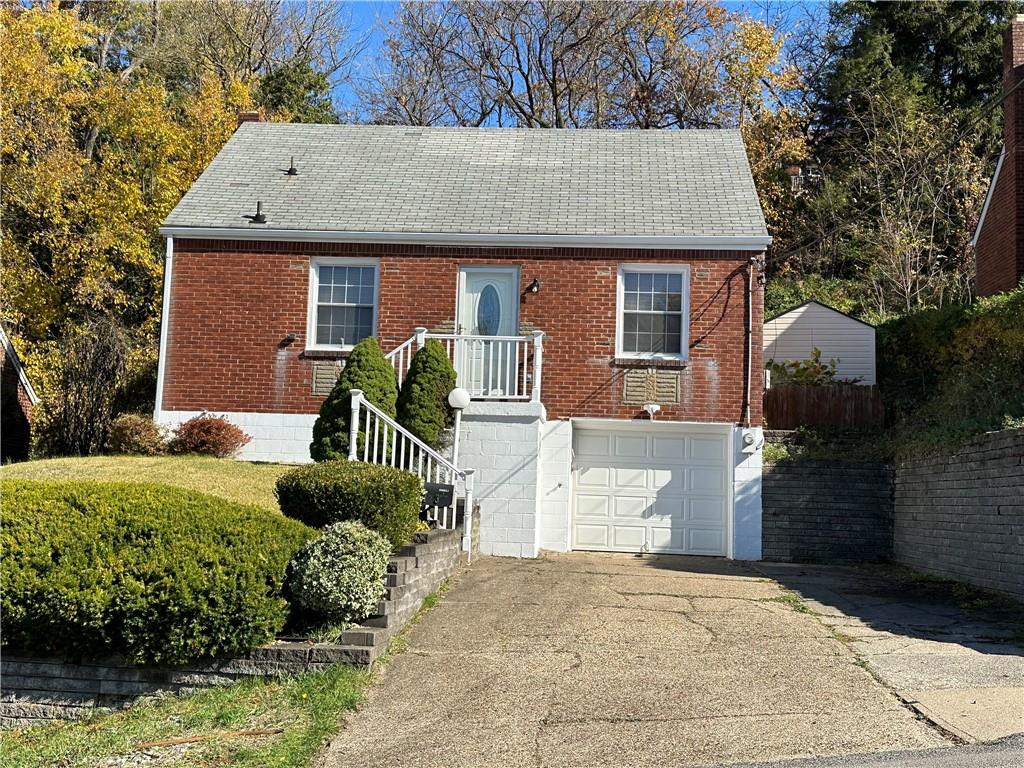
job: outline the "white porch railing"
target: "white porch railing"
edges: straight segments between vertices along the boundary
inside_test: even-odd
[[[410,368],[412,355],[430,339],[436,339],[443,345],[457,373],[457,384],[468,391],[473,399],[540,401],[543,357],[543,331],[537,331],[527,336],[490,336],[459,334],[430,333],[424,328],[417,328],[414,335],[386,355],[395,368],[399,386]]]
[[[391,466],[417,474],[425,483],[451,485],[454,490],[451,506],[428,508],[427,519],[442,528],[455,529],[457,522],[456,518],[458,499],[462,498],[464,515],[463,543],[465,551],[471,552],[474,469],[460,470],[455,464],[422,441],[368,401],[361,390],[352,389],[351,394],[351,412],[348,459]]]

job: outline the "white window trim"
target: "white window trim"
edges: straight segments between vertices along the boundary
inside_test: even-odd
[[[690,307],[690,266],[678,264],[640,264],[626,263],[619,265],[617,280],[616,323],[616,339],[615,343],[616,357],[620,358],[644,360],[667,360],[684,361],[688,360]],[[625,352],[623,348],[624,285],[624,276],[627,272],[634,273],[669,273],[682,275],[682,296],[680,346],[680,354]]]
[[[307,305],[307,329],[305,349],[313,351],[350,351],[355,345],[329,345],[316,343],[317,309],[319,266],[339,266],[374,267],[373,301],[373,313],[371,329],[371,335],[376,337],[379,311],[380,289],[380,268],[379,259],[351,257],[318,256],[310,258]]]

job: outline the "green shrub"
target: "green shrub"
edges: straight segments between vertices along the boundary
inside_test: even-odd
[[[397,419],[401,425],[433,448],[442,448],[446,430],[453,425],[453,411],[448,404],[448,395],[456,386],[456,373],[445,349],[437,340],[430,339],[414,356],[402,385],[397,404]]]
[[[825,363],[821,361],[821,349],[813,348],[811,356],[805,360],[777,362],[773,360],[768,361],[768,368],[771,374],[772,385],[790,384],[808,386],[825,386],[842,383],[856,383],[860,379],[848,380],[837,379],[837,360],[831,359]]]
[[[1024,286],[1008,293],[976,301],[972,306],[956,306],[917,313],[880,326],[877,338],[879,383],[885,402],[887,414],[893,421],[893,440],[896,454],[903,457],[952,452],[973,435],[1001,428],[1024,416],[1024,386],[1020,386],[1024,367]]]
[[[333,524],[325,528],[320,535],[303,546],[291,561],[286,582],[286,592],[294,605],[307,612],[331,621],[347,623],[360,620],[372,614],[385,591],[384,580],[391,550],[388,540],[358,522],[348,521]]]
[[[242,447],[251,441],[251,437],[224,417],[207,414],[201,414],[181,424],[168,444],[169,451],[176,454],[189,454],[213,456],[219,458],[229,458],[235,456]]]
[[[108,450],[115,454],[144,455],[152,456],[163,453],[166,447],[164,431],[152,418],[141,414],[129,413],[117,417],[112,423],[108,434],[107,443]]]
[[[5,509],[0,530],[4,555],[0,570],[5,644],[37,654],[100,656],[116,653],[138,662],[179,663],[203,657],[243,653],[271,639],[284,624],[288,607],[280,592],[289,558],[315,533],[302,524],[260,509],[181,489],[151,484],[22,481],[6,480],[0,484]]]
[[[393,419],[396,415],[397,386],[394,368],[384,355],[374,337],[368,337],[354,347],[336,384],[322,405],[313,429],[313,439],[309,449],[313,461],[325,461],[348,457],[351,412],[350,389],[361,389],[368,400]]]
[[[275,490],[281,510],[285,515],[315,527],[323,527],[341,521],[358,521],[387,538],[395,549],[407,544],[417,529],[423,493],[422,481],[414,474],[386,466],[338,460],[303,466],[286,473],[278,479]]]

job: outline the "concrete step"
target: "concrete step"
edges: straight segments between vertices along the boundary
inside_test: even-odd
[[[370,647],[378,647],[386,645],[390,637],[390,633],[383,628],[375,627],[358,626],[345,630],[341,635],[340,640],[342,644],[347,646]]]

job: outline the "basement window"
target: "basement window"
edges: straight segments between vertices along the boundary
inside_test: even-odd
[[[624,358],[686,360],[688,351],[689,279],[689,267],[685,265],[624,265],[619,269],[616,356]]]
[[[365,338],[375,334],[378,302],[378,265],[376,261],[331,257],[321,257],[311,259],[307,349],[336,350],[349,350]]]

